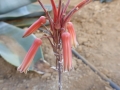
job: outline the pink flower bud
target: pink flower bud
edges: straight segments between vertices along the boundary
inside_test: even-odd
[[[37,20],[37,21],[32,24],[24,34],[23,37],[29,36],[31,34],[41,26],[41,25],[46,23],[46,17],[42,16]]]
[[[63,59],[64,71],[69,71],[72,67],[72,54],[71,49],[70,36],[69,32],[63,32],[61,36],[62,37],[62,41],[63,55]]]
[[[73,22],[68,22],[67,25],[68,32],[70,33],[71,37],[71,43],[74,48],[78,45],[78,43],[76,39],[76,35],[73,24],[71,23]]]
[[[27,73],[27,71],[30,65],[31,64],[34,57],[37,51],[39,46],[42,44],[42,40],[37,38],[36,38],[33,43],[26,55],[22,63],[18,68],[17,70],[21,72],[22,74],[22,72]]]

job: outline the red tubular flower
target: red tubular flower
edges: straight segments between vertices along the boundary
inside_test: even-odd
[[[52,5],[54,16],[54,22],[56,22],[58,14],[58,11],[56,6],[54,0],[50,0]]]
[[[30,65],[31,64],[34,57],[37,51],[39,46],[42,44],[42,40],[38,38],[36,38],[33,43],[26,55],[22,63],[18,68],[17,70],[21,72],[22,74],[22,72],[27,73],[27,71]]]
[[[68,22],[67,25],[68,32],[70,33],[71,37],[71,43],[74,48],[78,45],[78,43],[76,39],[76,35],[73,24],[71,23],[73,22]]]
[[[42,16],[37,20],[37,21],[32,24],[24,34],[23,37],[29,36],[31,34],[41,26],[41,25],[46,23],[46,17]]]
[[[84,5],[89,3],[89,2],[93,0],[84,0],[77,5],[75,7],[79,9],[84,6]]]
[[[77,5],[64,17],[64,21],[63,25],[67,24],[65,23],[69,21],[70,21],[71,18],[75,12],[76,12],[85,5],[92,1],[93,0],[84,0],[82,1]]]
[[[63,32],[61,36],[62,37],[62,41],[63,55],[63,60],[64,58],[63,63],[64,67],[64,71],[69,71],[72,67],[72,54],[71,49],[70,36],[69,32]]]

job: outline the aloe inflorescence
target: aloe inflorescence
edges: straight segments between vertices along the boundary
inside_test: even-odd
[[[18,68],[19,71],[22,72],[27,73],[27,71],[29,67],[31,62],[32,62],[33,58],[34,57],[38,47],[42,44],[42,38],[47,38],[49,41],[53,49],[54,54],[56,58],[56,69],[58,70],[59,76],[59,90],[61,90],[62,87],[61,82],[61,73],[63,72],[70,71],[72,68],[72,54],[71,50],[72,46],[74,48],[76,47],[78,43],[77,44],[76,36],[73,24],[70,21],[71,18],[75,12],[76,12],[85,5],[89,3],[92,0],[84,0],[82,1],[77,5],[70,11],[67,14],[67,9],[70,2],[70,0],[67,0],[66,4],[65,2],[64,4],[62,0],[59,0],[58,6],[57,7],[54,0],[50,0],[53,10],[53,19],[45,8],[41,1],[42,0],[38,0],[39,3],[43,9],[46,15],[47,16],[42,16],[27,29],[23,36],[24,37],[26,37],[33,33],[33,32],[39,28],[43,25],[45,27],[44,25],[46,22],[46,20],[48,20],[50,24],[50,28],[45,28],[49,33],[45,33],[40,39],[36,38],[25,57],[22,63]]]

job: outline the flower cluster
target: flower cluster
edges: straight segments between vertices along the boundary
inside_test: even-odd
[[[50,25],[50,29],[45,29],[50,33],[45,33],[43,37],[40,38],[42,38],[44,37],[48,39],[49,40],[54,52],[56,57],[56,61],[58,62],[62,62],[63,60],[63,71],[69,71],[72,67],[72,58],[71,47],[76,47],[78,43],[77,44],[76,36],[73,24],[70,21],[72,15],[85,5],[89,3],[92,0],[84,0],[77,5],[70,11],[67,14],[67,8],[70,2],[70,0],[66,0],[68,1],[65,3],[62,2],[62,0],[59,0],[58,7],[56,7],[54,0],[50,0],[53,10],[53,20],[52,18],[49,14],[47,10],[46,10],[44,6],[41,2],[40,0],[38,0],[38,1],[43,9],[46,15],[47,16],[42,16],[27,29],[23,36],[24,37],[29,36],[31,34],[41,26],[46,23],[46,20],[49,20]],[[19,71],[22,72],[26,73],[33,59],[38,48],[42,43],[42,40],[37,38],[36,38],[25,57],[22,63],[18,68]]]

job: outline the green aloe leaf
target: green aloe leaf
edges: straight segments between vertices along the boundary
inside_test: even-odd
[[[25,38],[22,38],[23,32],[24,34],[24,30],[21,29],[16,27],[3,22],[0,22],[0,55],[8,62],[13,65],[18,67],[21,63],[25,55],[29,49],[35,38],[35,36],[33,35],[31,35]],[[42,60],[44,60],[42,50],[43,49],[39,48],[30,67],[30,70],[34,70],[34,69],[36,62],[38,62]]]
[[[18,19],[7,21],[7,23],[11,24],[18,27],[24,27],[32,25],[34,22],[38,20],[38,18],[20,18]],[[48,20],[45,25],[49,25],[49,24]]]
[[[41,6],[36,4],[29,4],[31,5],[24,6],[20,8],[10,12],[4,14],[0,14],[0,20],[9,19],[14,19],[20,17],[31,17],[40,16],[45,14]],[[53,10],[51,9],[53,8],[49,5],[45,5],[45,8],[49,11]]]
[[[21,7],[29,4],[36,1],[38,0],[21,0],[23,1],[19,0],[0,0],[0,14],[3,14],[11,11]]]

